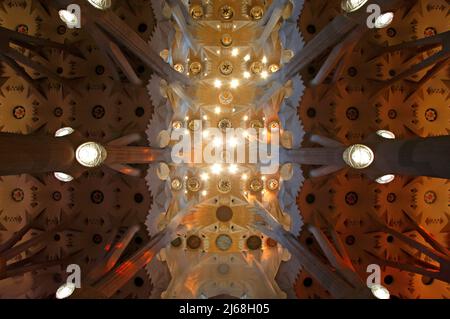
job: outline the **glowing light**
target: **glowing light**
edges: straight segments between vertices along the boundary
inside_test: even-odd
[[[248,175],[247,174],[243,174],[241,177],[242,180],[244,181],[248,180]]]
[[[243,73],[243,77],[246,79],[249,79],[251,76],[250,72],[246,71]]]
[[[209,180],[209,174],[205,173],[202,173],[200,176],[201,180],[204,181],[205,181]]]
[[[74,28],[79,25],[79,21],[77,16],[73,13],[67,10],[61,10],[58,12],[61,20],[70,28]]]
[[[238,171],[238,166],[235,164],[233,164],[229,166],[228,169],[229,173],[232,174],[236,174]]]
[[[206,115],[204,115],[203,118],[203,120],[206,120],[204,121],[208,120],[208,116]]]
[[[380,184],[387,184],[391,182],[395,179],[395,175],[389,174],[382,176],[376,179],[375,181]]]
[[[267,64],[268,60],[266,56],[265,55],[262,59],[262,61],[260,61],[264,64]]]
[[[107,153],[105,148],[101,145],[97,143],[93,142],[86,142],[78,147],[76,151],[76,158],[79,163],[83,166],[88,167],[96,167],[101,165],[107,157]]]
[[[220,164],[215,164],[211,166],[211,171],[214,175],[218,175],[222,173],[223,169],[222,165]]]
[[[232,79],[231,83],[230,81],[230,86],[232,89],[236,89],[239,85],[239,80],[235,79]]]
[[[221,108],[219,107],[215,107],[214,112],[216,114],[220,114],[221,112]]]
[[[234,57],[238,56],[239,52],[239,49],[237,48],[233,48],[235,49],[232,49],[231,55]]]
[[[234,137],[233,137],[229,139],[229,142],[230,146],[235,147],[238,145],[238,140]]]
[[[214,86],[217,88],[221,88],[222,86],[222,81],[218,79],[217,78],[214,82]]]
[[[388,290],[388,289],[381,285],[373,285],[369,287],[371,290],[374,296],[379,299],[390,299],[390,294]]]
[[[218,137],[216,137],[213,141],[214,148],[215,146],[216,148],[222,146],[223,144],[222,138]]]
[[[248,121],[249,118],[248,115],[245,115],[243,118],[244,121]]]
[[[205,138],[209,137],[209,131],[208,130],[204,130],[202,133],[202,136]]]
[[[202,196],[207,196],[208,192],[205,190],[203,191],[202,192]]]
[[[56,292],[56,298],[59,299],[65,299],[71,296],[75,290],[76,288],[75,284],[71,283],[67,282],[69,283],[65,283],[58,288]]]
[[[375,21],[375,28],[379,29],[384,28],[390,25],[392,22],[394,18],[394,13],[392,12],[388,12],[379,16]]]
[[[244,56],[243,60],[246,62],[250,61],[251,57],[250,54],[248,54]]]
[[[389,139],[395,139],[396,137],[394,133],[390,131],[386,130],[379,130],[375,133],[378,135],[384,138]]]
[[[60,172],[55,172],[54,174],[55,178],[63,182],[69,182],[73,180],[74,178],[70,175]]]
[[[74,129],[70,127],[63,127],[65,128],[58,129],[55,133],[55,137],[61,137],[69,135],[73,133],[74,131]]]
[[[105,10],[111,7],[111,0],[88,0],[89,3],[96,8],[101,10]]]
[[[374,154],[372,150],[368,147],[364,145],[360,144],[356,144],[347,148],[343,154],[343,158],[346,163],[351,167],[357,169],[362,169],[366,168],[371,165],[374,159]]]
[[[265,79],[268,77],[268,72],[265,70],[261,72],[261,76],[264,80]]]
[[[368,0],[343,0],[341,3],[341,8],[348,13],[353,12],[358,10],[367,3]]]

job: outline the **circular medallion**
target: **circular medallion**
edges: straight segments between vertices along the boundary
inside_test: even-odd
[[[171,182],[171,186],[172,190],[177,191],[181,190],[183,186],[183,184],[179,178],[174,178]]]
[[[219,221],[223,222],[227,222],[231,220],[233,216],[233,212],[231,208],[227,206],[221,206],[217,208],[216,213],[216,217]]]
[[[219,192],[225,194],[230,192],[232,188],[231,183],[232,182],[228,179],[223,178],[218,181],[217,188]]]
[[[271,64],[268,69],[270,69],[268,70],[272,73],[276,73],[279,69],[279,66],[276,64]]]
[[[279,184],[278,180],[274,179],[271,179],[267,181],[267,187],[270,191],[274,191],[278,190],[279,186]]]
[[[433,191],[427,191],[424,195],[424,199],[425,203],[430,205],[435,203],[437,198],[437,196],[435,192]]]
[[[200,129],[201,125],[201,121],[199,120],[190,120],[188,124],[188,128],[192,131],[196,131]]]
[[[264,124],[261,120],[255,119],[256,120],[251,120],[250,123],[250,127],[254,129],[260,129],[264,128]]]
[[[171,244],[173,247],[177,247],[181,246],[182,242],[181,238],[179,237],[178,237],[172,241]]]
[[[16,188],[11,192],[11,196],[14,201],[16,202],[20,202],[24,200],[25,195],[23,190],[19,188]]]
[[[91,112],[92,116],[96,119],[100,119],[103,118],[106,112],[104,107],[100,105],[97,105],[93,107]]]
[[[269,130],[270,130],[274,131],[279,130],[280,126],[279,122],[277,121],[273,121],[269,123],[268,126]]]
[[[254,20],[259,20],[263,17],[264,11],[262,7],[260,6],[255,6],[251,8],[250,13],[250,17]]]
[[[183,65],[179,63],[178,63],[174,65],[174,69],[178,72],[180,73],[184,73],[184,69],[185,69]]]
[[[230,268],[228,264],[220,264],[217,269],[218,273],[223,274],[221,275],[225,275],[229,273]]]
[[[187,189],[192,192],[198,192],[200,189],[201,185],[200,181],[196,178],[194,177],[189,177],[186,184],[187,185]]]
[[[22,106],[18,106],[14,107],[12,112],[15,119],[21,119],[25,117],[26,113],[26,111],[24,107]]]
[[[357,193],[353,192],[348,192],[345,196],[345,202],[350,206],[351,206],[355,205],[358,201],[358,197]]]
[[[349,120],[354,121],[358,119],[359,117],[359,112],[357,108],[353,107],[349,107],[346,112],[346,116]]]
[[[198,236],[194,235],[192,235],[187,239],[186,243],[189,248],[194,249],[198,249],[201,245],[201,240]]]
[[[224,20],[228,20],[232,19],[234,15],[234,11],[231,6],[227,5],[225,5],[221,7],[219,11],[221,16]]]
[[[250,190],[253,192],[259,192],[263,190],[264,185],[262,180],[258,179],[252,179],[250,183]]]
[[[190,74],[196,76],[194,75],[198,75],[202,70],[202,66],[200,62],[194,61],[196,62],[192,62],[189,67]]]
[[[172,124],[173,129],[181,129],[183,127],[183,123],[180,121],[174,121]]]
[[[191,8],[190,13],[191,15],[194,20],[198,20],[202,18],[204,14],[203,7],[199,5],[195,5]]]
[[[432,122],[436,121],[438,116],[437,111],[433,108],[428,108],[425,113],[425,117],[427,121]]]
[[[230,236],[223,234],[221,235],[219,235],[216,239],[216,245],[220,250],[224,251],[228,250],[231,246],[232,244],[232,240]]]
[[[232,45],[233,41],[233,39],[231,35],[229,34],[223,34],[221,38],[221,42],[223,46],[228,47]]]
[[[224,132],[226,132],[227,129],[232,128],[232,122],[230,120],[225,118],[226,119],[221,119],[218,123],[218,128],[222,130]]]
[[[264,70],[264,66],[262,62],[258,61],[256,61],[251,64],[250,69],[253,74],[260,74]]]
[[[260,237],[255,235],[249,237],[246,242],[247,246],[250,250],[255,250],[260,249],[262,245],[262,241]]]
[[[231,62],[229,61],[224,61],[220,63],[219,67],[219,71],[224,75],[228,75],[232,74],[233,70],[233,66]]]
[[[232,103],[233,99],[233,96],[231,92],[229,91],[223,91],[225,92],[221,92],[219,96],[219,102],[224,105],[228,105]]]

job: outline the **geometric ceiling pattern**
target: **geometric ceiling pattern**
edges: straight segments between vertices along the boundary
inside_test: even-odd
[[[152,207],[159,205],[149,177],[130,177],[103,166],[86,172],[71,183],[61,183],[51,174],[6,176],[0,177],[0,246],[26,225],[31,225],[31,230],[22,238],[23,243],[36,236],[44,236],[41,243],[18,254],[9,262],[32,261],[27,267],[20,267],[8,278],[0,278],[0,298],[53,298],[56,290],[66,281],[66,264],[79,264],[84,274],[105,256],[112,238],[122,235],[132,227],[139,226],[121,259],[125,260],[149,242],[148,220]],[[327,56],[322,56],[310,63],[301,73],[303,95],[295,107],[304,132],[329,137],[347,145],[361,142],[376,130],[389,130],[399,138],[450,135],[450,66],[444,67],[419,89],[416,84],[427,69],[387,87],[383,84],[434,53],[429,51],[419,54],[403,51],[377,55],[381,47],[424,38],[449,31],[449,2],[444,0],[419,0],[412,5],[401,7],[390,27],[369,32],[349,51],[340,74],[331,73],[318,85],[311,84]],[[115,69],[107,64],[98,45],[85,29],[70,29],[60,20],[56,9],[39,0],[11,0],[0,3],[0,27],[76,47],[84,58],[42,47],[36,52],[20,47],[20,53],[46,66],[68,82],[64,85],[30,68],[24,67],[39,89],[33,88],[6,63],[0,65],[0,131],[27,134],[38,131],[54,134],[61,127],[73,127],[86,138],[105,143],[132,133],[144,135],[158,119],[155,91],[151,86],[156,77],[151,70],[132,55],[126,56],[142,83],[150,83],[149,88],[126,83],[124,74],[119,74],[121,82],[114,79]],[[411,255],[430,262],[428,258],[414,252],[376,221],[381,221],[390,228],[423,243],[410,218],[431,234],[435,240],[448,249],[450,245],[450,185],[448,180],[423,177],[396,176],[394,181],[385,185],[378,184],[364,176],[348,170],[317,178],[310,177],[311,167],[303,166],[304,182],[295,199],[301,224],[331,225],[343,244],[354,268],[361,278],[367,277],[366,268],[380,259],[408,264]],[[168,248],[149,267],[140,269],[133,278],[113,294],[110,298],[171,298],[165,292],[176,282]],[[392,298],[450,298],[450,283],[384,265],[382,271],[382,284],[389,289]],[[331,298],[330,294],[306,271],[292,265],[292,260],[284,255],[275,280],[287,298]],[[149,0],[125,0],[114,3],[113,12],[148,43],[158,34],[157,11]],[[296,25],[306,45],[332,20],[341,13],[340,1],[305,0]],[[305,226],[296,238],[324,262],[326,257],[312,232]],[[263,248],[278,244],[268,238]],[[313,143],[305,139],[301,146],[310,148]],[[249,1],[263,6],[266,1]],[[180,245],[174,240],[170,247]]]

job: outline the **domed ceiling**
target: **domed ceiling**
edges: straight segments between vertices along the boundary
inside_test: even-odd
[[[55,172],[0,176],[0,298],[55,298],[56,291],[67,282],[69,265],[79,265],[82,285],[74,294],[81,298],[212,298],[223,295],[238,298],[373,298],[365,282],[373,265],[381,268],[379,283],[394,298],[449,298],[450,195],[448,179],[397,175],[385,185],[358,171],[308,160],[318,146],[342,147],[362,143],[380,129],[400,139],[450,135],[449,78],[449,2],[444,0],[393,1],[394,20],[383,28],[351,27],[339,34],[341,38],[326,38],[327,27],[347,17],[339,0],[270,1],[254,0],[161,1],[153,0],[90,1],[107,6],[101,10],[84,1],[9,0],[0,2],[0,132],[53,136],[60,128],[71,127],[81,139],[104,145],[107,154],[134,160],[118,164],[107,159],[104,165],[86,170],[67,183],[55,177]],[[62,21],[59,13],[72,3],[80,5],[81,28],[71,28]],[[242,147],[245,159],[236,164],[228,160],[231,152]],[[199,161],[196,153],[207,154],[208,144],[225,149]],[[420,39],[439,39],[437,46],[413,47]],[[195,142],[182,148],[188,155],[175,152],[186,137]],[[268,151],[252,162],[256,145]],[[407,73],[440,54],[440,59]],[[113,150],[128,146],[126,155]],[[275,155],[280,155],[280,162],[271,167]],[[303,158],[295,163],[291,154]],[[412,42],[411,47],[394,46]],[[236,136],[227,138],[233,128]]]

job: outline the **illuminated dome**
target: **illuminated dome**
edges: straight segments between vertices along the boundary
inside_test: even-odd
[[[65,299],[71,296],[74,292],[76,288],[75,284],[71,283],[66,283],[59,287],[56,293],[56,298],[59,299]]]

